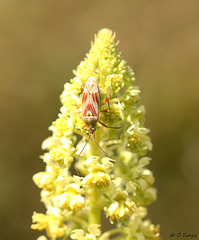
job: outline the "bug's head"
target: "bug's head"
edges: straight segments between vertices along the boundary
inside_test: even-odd
[[[94,134],[94,133],[96,130],[96,128],[92,127],[88,127],[88,130],[90,134]]]

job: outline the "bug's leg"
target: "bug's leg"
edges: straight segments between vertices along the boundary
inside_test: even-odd
[[[122,127],[112,127],[108,126],[99,120],[97,121],[102,125],[107,128],[120,129]]]
[[[108,96],[101,105],[102,106],[106,104],[108,101],[109,112],[110,110],[109,100],[111,97],[112,84],[112,80],[111,78],[111,83],[109,95]]]
[[[108,106],[109,104],[109,100],[111,96],[111,90],[109,94],[109,95],[104,101],[101,105],[102,106],[106,104],[108,101]]]
[[[86,142],[84,146],[80,152],[76,160],[78,160],[81,154],[85,148],[89,141],[91,134],[89,132],[88,140],[87,138]]]
[[[109,95],[104,101],[101,105],[102,106],[106,104],[108,101],[108,109],[104,110],[99,110],[102,112],[108,112],[109,114],[110,110],[110,107],[109,100],[111,97],[112,81],[112,78],[111,80],[111,85]]]
[[[97,60],[97,65],[96,66],[86,79],[81,85],[80,90],[81,88],[81,92],[83,92],[84,88],[83,90],[83,86],[88,79],[98,67],[98,62]]]
[[[93,138],[99,148],[106,156],[110,158],[108,154],[102,149],[98,143],[95,138],[95,133],[93,133]]]
[[[86,124],[82,126],[82,129],[84,129],[87,125]],[[81,118],[82,118],[82,117],[81,116]]]
[[[80,118],[82,119],[82,115],[81,117],[80,114],[77,104],[74,104],[72,105],[76,106],[79,117]]]
[[[110,112],[110,106],[109,109],[104,110],[100,110],[100,112]]]
[[[77,158],[76,161],[78,160],[80,156],[87,144],[90,138],[90,133],[89,136],[85,144],[80,153],[79,153]],[[74,167],[77,174],[80,175],[77,169]],[[82,126],[82,129],[84,129],[87,125],[86,124]],[[81,116],[80,118],[82,118]]]

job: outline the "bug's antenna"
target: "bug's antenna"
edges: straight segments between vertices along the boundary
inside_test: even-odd
[[[87,138],[86,142],[84,146],[80,152],[76,160],[76,162],[79,158],[81,154],[85,148],[89,141],[91,134],[89,132],[88,140]]]
[[[90,76],[91,78],[91,76],[96,69],[97,69],[99,65],[98,64],[98,59],[97,61],[97,65],[96,66],[85,80],[81,85],[81,88],[80,86],[82,93],[83,91],[83,86],[85,83],[89,78]]]
[[[106,156],[110,158],[108,154],[102,149],[96,140],[95,137],[94,132],[93,134],[93,138],[97,145],[100,149]]]

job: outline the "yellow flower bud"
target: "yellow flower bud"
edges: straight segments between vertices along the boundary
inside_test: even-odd
[[[86,234],[86,236],[81,240],[96,240],[96,237],[91,234]]]
[[[46,189],[47,190],[51,190],[53,185],[54,177],[51,173],[45,172],[40,172],[38,173],[33,176],[33,180],[36,185],[40,188]]]
[[[128,129],[126,134],[127,138],[127,149],[131,150],[133,152],[138,153],[142,155],[146,153],[147,151],[152,149],[152,145],[150,137],[147,135],[148,131],[148,129],[144,128],[140,128],[133,125]]]
[[[126,92],[124,97],[124,101],[123,99],[125,106],[130,108],[135,107],[135,105],[139,103],[140,97],[139,95],[140,91],[141,90],[136,89],[131,86],[130,86]]]
[[[46,229],[47,235],[53,239],[55,239],[63,236],[66,231],[67,227],[63,224],[63,218],[60,214],[60,211],[55,208],[52,208],[47,211],[47,215],[34,212],[32,217],[33,223],[31,226],[32,229],[36,229],[41,230]]]
[[[106,84],[107,83],[112,81],[113,90],[114,92],[118,92],[121,88],[123,88],[124,85],[123,76],[122,74],[112,74],[108,76],[106,80]]]
[[[78,186],[75,184],[70,184],[70,185],[66,187],[66,192],[61,195],[57,196],[58,197],[53,198],[53,202],[59,206],[59,207],[64,208],[70,211],[79,211],[84,207],[85,203],[85,201],[83,197],[81,196],[79,186]]]
[[[114,201],[108,208],[105,208],[105,210],[107,214],[111,219],[115,219],[116,218],[118,220],[126,218],[131,216],[135,210],[134,211],[134,207],[135,203],[133,202],[118,201]]]
[[[55,148],[50,151],[50,156],[52,160],[59,162],[59,161],[63,161],[67,152],[68,151],[64,148],[61,148],[57,149]]]
[[[47,236],[41,235],[43,236],[40,236],[36,239],[39,240],[49,240],[45,237]]]
[[[71,135],[73,131],[73,127],[69,119],[67,119],[63,117],[59,117],[56,121],[54,121],[52,125],[49,129],[52,130],[55,135],[59,137],[69,136]]]
[[[32,220],[34,224],[31,225],[31,228],[34,229],[42,230],[44,229],[48,226],[49,218],[47,215],[40,213],[33,212]]]
[[[83,183],[89,185],[91,187],[95,187],[101,189],[108,187],[110,185],[111,179],[109,175],[109,174],[106,173],[103,165],[97,164],[96,166],[92,166],[90,170],[90,173],[84,178]]]

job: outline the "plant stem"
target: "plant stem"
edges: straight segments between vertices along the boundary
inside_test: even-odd
[[[99,239],[100,240],[104,240],[111,236],[112,235],[120,233],[124,233],[121,229],[115,228],[117,229],[113,229],[108,231],[103,234],[102,235]]]
[[[97,190],[93,189],[91,190],[90,199],[90,207],[89,220],[89,224],[100,224],[100,216],[101,208],[99,206],[98,201],[100,197],[99,191]]]
[[[67,221],[74,222],[80,225],[85,228],[89,227],[88,226],[87,222],[80,218],[76,216],[71,216],[67,219],[68,218],[64,219]]]

